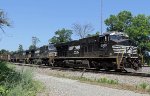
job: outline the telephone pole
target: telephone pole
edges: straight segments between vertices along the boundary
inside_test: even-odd
[[[103,28],[103,11],[102,13],[103,9],[103,0],[101,0],[101,36],[102,34],[103,29],[102,31]]]

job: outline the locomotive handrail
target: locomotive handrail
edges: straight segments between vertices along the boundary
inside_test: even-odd
[[[118,68],[120,68],[120,65],[123,58],[125,52],[121,50],[120,51],[117,56],[117,60]],[[119,59],[120,54],[121,54],[121,58]],[[121,51],[122,51],[122,52],[121,53]]]
[[[54,66],[54,61],[55,55],[54,54],[52,55],[47,56],[49,57],[49,61],[51,64],[53,68]]]
[[[120,64],[122,60],[124,55],[124,51],[123,50],[122,55],[120,62]]]

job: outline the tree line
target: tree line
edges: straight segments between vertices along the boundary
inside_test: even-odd
[[[150,16],[147,16],[143,14],[139,14],[134,16],[130,11],[122,11],[115,15],[110,15],[104,22],[107,27],[107,32],[115,31],[120,32],[124,32],[128,34],[129,38],[136,42],[140,50],[142,50],[143,53],[145,50],[150,51],[150,44],[149,39],[150,35]],[[67,29],[65,28],[59,29],[55,32],[55,36],[54,36],[47,41],[50,43],[55,43],[53,44],[59,43],[63,43],[68,42],[73,40],[72,38],[72,34],[75,33],[76,33],[77,36],[79,36],[79,38],[83,38],[93,36],[99,35],[99,32],[97,32],[94,34],[89,34],[95,30],[91,24],[86,24],[82,25],[78,23],[74,23],[71,29]],[[11,25],[6,16],[3,10],[0,10],[0,30],[1,28],[2,32],[5,32],[3,28],[6,26],[10,26]],[[32,43],[29,47],[30,50],[35,49],[36,49],[37,46],[36,46],[38,42],[40,42],[39,38],[35,37],[32,37]],[[23,47],[20,43],[18,50],[19,52],[23,51]],[[3,49],[2,52],[4,51]]]

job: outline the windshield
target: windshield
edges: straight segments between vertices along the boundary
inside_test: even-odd
[[[122,36],[116,35],[110,35],[110,40],[118,40],[123,39]]]
[[[56,49],[54,45],[55,44],[49,44],[48,49],[51,51],[55,50],[53,51],[57,50]]]

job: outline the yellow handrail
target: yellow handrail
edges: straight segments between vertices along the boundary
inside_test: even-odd
[[[54,63],[55,54],[47,56],[49,57],[49,62],[51,62],[53,68],[54,66],[53,62]]]
[[[122,51],[122,53],[121,52],[121,50],[120,50],[117,56],[117,62],[118,68],[119,68],[124,55],[124,51]],[[120,54],[121,54],[123,55],[121,57],[120,60],[119,59]]]

